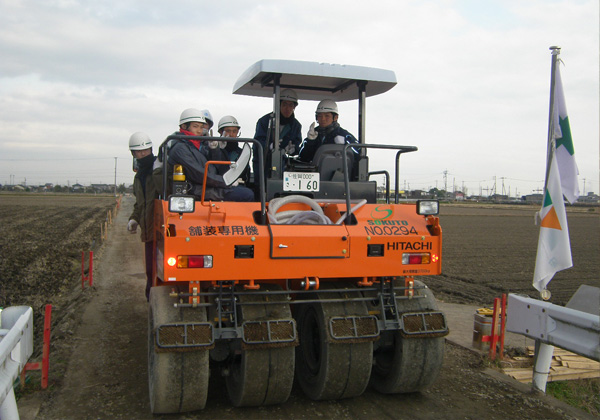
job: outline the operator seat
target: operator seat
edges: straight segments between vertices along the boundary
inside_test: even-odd
[[[331,144],[325,144],[327,145],[322,145],[317,149],[313,158],[312,162],[316,167],[320,175],[320,181],[339,181],[343,182],[344,178],[343,159],[343,150],[345,145]],[[354,158],[354,154],[350,146],[346,151],[346,156],[348,172],[351,181],[352,179]]]

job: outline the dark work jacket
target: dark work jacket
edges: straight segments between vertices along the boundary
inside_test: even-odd
[[[291,122],[288,124],[280,125],[280,140],[281,138],[280,148],[284,148],[291,142],[296,148],[296,154],[302,141],[302,136],[301,131],[302,127],[299,121],[292,115],[290,118]],[[266,142],[269,120],[273,117],[273,113],[269,113],[260,118],[257,122],[254,138],[262,144],[266,152],[268,149],[265,143]],[[269,142],[273,142],[272,134]]]
[[[202,187],[207,159],[206,155],[188,140],[182,139],[176,142],[171,148],[168,153],[168,161],[169,165],[182,164],[186,178],[191,185],[191,189],[190,194],[201,197],[202,191]],[[229,187],[225,183],[222,176],[218,174],[216,165],[210,165],[208,168],[207,182],[205,199],[215,201],[223,201],[225,192]]]
[[[305,138],[300,148],[299,159],[304,162],[311,162],[317,150],[321,145],[328,144],[336,144],[334,140],[337,136],[343,136],[345,144],[357,144],[358,142],[356,138],[346,130],[340,127],[338,123],[334,122],[333,124],[324,129],[317,128],[318,137],[316,139],[312,140]],[[358,149],[352,148],[355,162],[357,160],[358,154]]]
[[[141,240],[144,242],[148,242],[153,240],[153,217],[154,199],[158,197],[158,192],[155,187],[152,177],[152,166],[150,166],[146,174],[144,181],[144,185],[142,185],[142,173],[138,171],[134,177],[133,190],[136,200],[133,211],[129,219],[129,220],[133,219],[137,222],[141,230]]]
[[[295,154],[297,154],[302,140],[302,136],[301,131],[302,127],[299,121],[295,117],[293,113],[289,119],[290,123],[284,125],[280,125],[280,148],[285,148],[291,142],[295,147]],[[257,122],[254,138],[262,144],[265,156],[265,171],[268,175],[268,169],[271,165],[271,156],[270,151],[272,150],[271,146],[274,142],[272,133],[269,140],[270,145],[266,145],[269,121],[273,117],[274,113],[269,113],[261,117]],[[255,176],[255,180],[258,180],[258,167],[259,163],[257,155],[257,147],[253,144],[253,169]],[[274,120],[271,127],[274,131]]]
[[[212,149],[208,146],[207,142],[203,142],[200,151],[206,156],[207,160],[216,161],[231,161],[228,150],[219,148]],[[222,176],[230,169],[230,165],[220,164],[216,165],[217,173]]]

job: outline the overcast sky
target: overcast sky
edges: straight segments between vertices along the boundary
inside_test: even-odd
[[[366,140],[370,143],[388,143],[417,146],[419,151],[402,157],[401,186],[413,189],[442,188],[464,190],[469,194],[490,193],[495,184],[498,193],[525,195],[543,188],[547,140],[551,59],[550,46],[559,45],[564,65],[561,70],[582,191],[599,193],[599,8],[597,0],[490,0],[268,1],[121,0],[117,1],[77,0],[0,0],[0,183],[37,184],[111,183],[115,181],[129,185],[133,178],[127,138],[135,131],[146,131],[157,145],[177,128],[180,112],[187,107],[208,108],[216,120],[232,113],[242,124],[242,136],[253,137],[256,120],[272,108],[272,100],[231,94],[234,83],[245,70],[260,59],[288,59],[376,67],[394,71],[399,84],[389,92],[367,99]],[[340,124],[357,135],[357,103],[353,101],[340,103]],[[295,111],[305,134],[313,119],[317,102],[303,100]],[[372,171],[382,157],[371,158]]]

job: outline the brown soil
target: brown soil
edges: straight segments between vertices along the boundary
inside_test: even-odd
[[[123,419],[278,418],[299,419],[316,418],[471,419],[588,418],[585,414],[545,396],[531,393],[528,388],[499,375],[489,375],[479,355],[448,343],[441,375],[435,384],[424,393],[405,395],[383,395],[369,389],[361,397],[348,400],[317,402],[307,399],[296,385],[288,402],[279,406],[236,409],[227,402],[224,381],[217,372],[212,372],[208,403],[205,411],[182,415],[152,416],[149,409],[146,367],[147,306],[144,294],[143,248],[138,236],[126,233],[126,224],[133,205],[132,198],[125,198],[106,242],[94,255],[94,286],[81,291],[80,252],[95,240],[99,244],[99,223],[115,200],[109,199],[89,214],[85,205],[73,212],[60,205],[30,202],[20,205],[17,211],[1,196],[0,213],[5,228],[0,244],[1,253],[2,305],[35,304],[37,335],[44,303],[54,304],[49,390],[39,391],[39,373],[34,372],[19,405],[22,419]],[[528,210],[491,210],[443,206],[442,223],[444,230],[444,274],[426,280],[439,297],[450,301],[486,304],[503,292],[525,291],[530,293],[538,229],[528,226],[534,215]],[[569,216],[575,267],[556,277],[549,286],[555,298],[566,300],[584,279],[587,284],[599,285],[593,274],[598,273],[598,213]],[[25,258],[6,263],[9,248],[12,257],[22,251],[39,258],[35,265]],[[77,230],[88,219],[93,220],[89,229]],[[37,340],[35,359],[41,354],[41,343]],[[55,259],[62,262],[52,262],[51,271],[45,263]],[[80,223],[69,224],[69,219]]]
[[[534,224],[534,216],[540,206],[509,206],[442,205],[440,219],[443,230],[443,252],[442,275],[428,278],[425,282],[436,292],[436,298],[455,303],[471,303],[492,306],[494,297],[500,297],[502,293],[517,293],[539,298],[539,294],[532,285],[538,243],[539,227]],[[557,273],[548,285],[552,295],[550,302],[564,306],[582,283],[600,288],[600,208],[579,208],[569,207],[568,219],[573,261],[573,267]]]

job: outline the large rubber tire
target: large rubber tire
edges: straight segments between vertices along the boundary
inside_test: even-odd
[[[191,351],[177,352],[156,352],[155,333],[157,327],[162,324],[180,322],[206,322],[206,310],[202,308],[177,308],[173,307],[175,300],[169,296],[171,287],[153,287],[150,292],[149,309],[148,354],[148,372],[151,413],[176,413],[200,410],[204,408],[207,399],[209,376],[209,351],[203,349]]]
[[[300,341],[299,345],[296,349],[296,377],[304,393],[313,400],[330,400],[357,397],[362,394],[368,385],[371,370],[373,347],[372,342],[350,343],[330,338],[329,329],[329,322],[331,318],[337,316],[354,315],[363,316],[368,314],[366,306],[363,302],[348,302],[339,303],[314,303],[300,304],[296,316]],[[348,297],[341,291],[340,293],[317,293],[318,299],[326,299]],[[346,285],[338,285],[334,288],[353,287]]]
[[[294,375],[294,346],[276,348],[252,348],[242,349],[241,354],[233,357],[229,366],[229,372],[225,379],[229,398],[235,407],[281,404],[287,401],[292,390]],[[243,321],[275,319],[292,319],[290,308],[284,296],[280,295],[269,296],[269,301],[282,301],[282,305],[257,305],[239,306],[240,325]],[[262,302],[266,299],[265,295],[248,295],[239,295],[240,302]],[[261,290],[282,290],[278,285],[261,285]],[[241,292],[244,288],[238,288]]]
[[[381,393],[389,394],[418,392],[428,387],[436,380],[443,363],[444,347],[445,341],[444,337],[430,338],[403,338],[399,331],[391,332],[393,345],[375,351],[373,358],[373,367],[371,375],[371,386]],[[418,291],[425,298],[398,301],[399,310],[403,312],[430,310],[437,310],[437,305],[432,292],[429,288]],[[415,281],[415,287],[425,286],[421,281]]]

